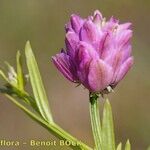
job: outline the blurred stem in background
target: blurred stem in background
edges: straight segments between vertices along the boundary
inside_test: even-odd
[[[29,42],[27,42],[25,49],[26,61],[33,93],[33,98],[25,89],[26,79],[23,72],[21,60],[21,55],[18,50],[16,60],[17,64],[16,73],[15,70],[12,66],[7,63],[8,69],[8,78],[2,70],[0,70],[0,74],[3,79],[7,82],[4,86],[0,88],[0,92],[4,94],[5,96],[22,110],[30,117],[37,122],[42,126],[47,129],[50,133],[57,137],[58,139],[66,141],[70,143],[70,147],[75,150],[91,150],[94,148],[91,148],[65,131],[54,122],[51,111],[49,105],[47,96],[44,87],[38,67],[37,63]],[[105,101],[103,112],[102,124],[99,112],[99,95],[91,93],[89,95],[89,102],[90,106],[89,106],[91,121],[92,130],[94,138],[95,145],[94,150],[121,150],[122,148],[122,143],[119,144],[116,149],[115,142],[114,130],[112,113],[110,104],[108,100]],[[132,149],[128,140],[125,146],[125,150],[129,150]]]

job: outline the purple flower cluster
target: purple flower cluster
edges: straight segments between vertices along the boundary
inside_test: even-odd
[[[66,44],[66,49],[64,50],[62,49],[60,53],[52,57],[53,62],[59,71],[70,81],[84,85],[91,92],[109,92],[109,90],[114,88],[124,77],[133,64],[133,58],[131,55],[132,48],[131,47],[130,40],[132,36],[131,23],[119,24],[119,21],[112,17],[107,21],[106,20],[98,10],[96,10],[93,16],[90,16],[86,19],[84,19],[79,16],[75,14],[71,15],[70,22],[65,26],[66,32],[65,42]]]

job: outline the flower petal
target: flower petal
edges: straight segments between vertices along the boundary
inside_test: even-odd
[[[107,87],[110,83],[112,79],[113,74],[112,69],[109,65],[106,64],[103,60],[99,59],[95,60],[96,59],[92,60],[90,64],[89,71],[88,80],[91,91],[97,92],[101,91]]]
[[[106,45],[105,45],[108,37],[109,35],[109,33],[107,32],[103,32],[103,35],[102,33],[101,37],[98,42],[97,45],[94,46],[98,46],[97,49],[98,52],[100,57],[102,57],[103,51],[104,50]]]
[[[89,20],[84,23],[82,28],[81,29],[80,36],[80,40],[83,41],[87,42],[92,44],[93,43],[99,40],[100,36],[100,32],[93,22],[90,20]]]
[[[78,61],[79,62],[83,60],[86,60],[91,59],[89,60],[94,59],[98,59],[99,57],[98,52],[97,54],[97,50],[96,52],[95,49],[89,44],[85,42],[81,42],[83,41],[79,42],[78,53],[78,59],[77,57]]]
[[[109,32],[113,32],[116,27],[118,26],[119,20],[118,20],[113,17],[112,17],[108,20],[110,21],[105,22],[104,27],[103,25],[103,30]]]
[[[73,82],[75,82],[77,79],[74,65],[72,64],[68,55],[62,52],[62,53],[57,54],[57,55],[52,57],[52,60],[55,65],[60,72],[69,80]]]
[[[133,57],[129,57],[122,65],[118,73],[116,78],[115,83],[116,84],[124,78],[124,77],[130,69],[132,67],[133,63]]]
[[[119,25],[117,31],[119,31],[119,32],[123,30],[130,29],[132,25],[132,23],[128,22],[129,23],[124,23]]]
[[[117,34],[116,35],[115,39],[116,43],[116,47],[119,47],[120,50],[122,47],[127,45],[130,40],[132,36],[132,31],[128,29],[129,30],[124,30],[124,31]]]
[[[71,55],[71,58],[74,58],[75,56],[75,52],[77,45],[79,41],[79,39],[76,33],[72,32],[68,32],[66,35],[65,41],[66,45],[67,53],[70,57]]]
[[[110,62],[109,63],[112,67],[114,71],[114,72],[119,68],[122,63],[123,57],[124,56],[123,53],[124,55],[123,51],[120,51],[114,50],[114,53],[113,51],[111,56],[110,57],[110,61],[109,59]]]
[[[82,26],[84,21],[80,16],[73,14],[72,16],[71,14],[71,19],[70,20],[72,28],[76,33],[80,33],[79,32],[81,28],[81,26]]]
[[[122,62],[126,61],[131,55],[132,50],[132,46],[130,44],[123,47],[125,48],[122,49],[123,53],[124,51],[123,58]]]
[[[103,60],[109,56],[110,56],[111,53],[114,53],[115,46],[115,42],[113,34],[109,32],[110,33],[106,32],[107,33],[105,37],[101,51],[101,59],[103,59]]]
[[[87,87],[88,86],[87,79],[89,67],[89,65],[92,59],[98,59],[99,57],[97,53],[93,48],[92,46],[84,42],[80,42],[80,46],[79,44],[77,59],[75,60],[77,60],[76,65],[77,63],[78,77],[80,79],[81,83]]]

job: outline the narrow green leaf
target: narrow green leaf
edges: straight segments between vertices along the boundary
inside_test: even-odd
[[[44,119],[49,122],[53,122],[52,116],[50,110],[47,97],[43,84],[41,77],[36,60],[30,45],[29,40],[26,44],[25,49],[26,60],[29,73],[31,84],[32,86],[35,99],[40,112]]]
[[[103,143],[103,150],[115,150],[115,142],[114,131],[113,120],[111,106],[109,102],[109,100],[106,100],[105,104],[104,105],[103,115],[102,126],[102,133],[103,141],[102,139]]]
[[[122,150],[122,143],[119,143],[116,150]]]
[[[20,51],[18,51],[16,56],[17,68],[17,74],[18,88],[22,91],[24,91],[24,77],[22,67],[21,56]]]
[[[131,150],[131,145],[128,139],[125,146],[125,150]]]

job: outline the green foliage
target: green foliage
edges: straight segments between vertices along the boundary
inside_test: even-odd
[[[47,98],[43,83],[42,82],[41,76],[39,71],[37,63],[29,42],[27,42],[25,48],[26,61],[29,73],[31,83],[35,99],[37,105],[41,114],[45,120],[49,122],[53,122],[53,121],[50,109],[49,110],[48,98]]]
[[[104,105],[103,115],[102,126],[102,146],[103,144],[102,150],[122,150],[122,143],[119,143],[116,149],[115,145],[115,141],[114,130],[113,119],[111,106],[109,102],[109,100],[106,100],[105,104]],[[131,145],[129,141],[128,139],[125,145],[125,149],[123,150],[131,150]]]
[[[17,75],[18,87],[21,91],[25,91],[24,90],[25,83],[24,76],[22,68],[22,64],[20,51],[18,51],[16,57],[17,71]]]
[[[21,55],[19,51],[17,52],[16,59],[16,64],[17,62],[16,69],[18,71],[15,71],[14,67],[7,63],[6,64],[8,68],[8,76],[0,69],[0,76],[5,80],[6,84],[0,88],[0,92],[4,94],[7,97],[16,105],[34,120],[47,129],[51,133],[60,139],[66,140],[75,143],[79,143],[75,146],[70,145],[72,149],[77,150],[93,150],[90,147],[78,140],[62,129],[53,121],[52,115],[49,107],[48,100],[44,87],[38,67],[37,63],[29,42],[28,41],[25,47],[25,51],[26,61],[30,79],[31,84],[33,91],[33,97],[26,91],[25,87],[26,79],[23,72],[22,66]],[[106,100],[104,105],[102,119],[100,118],[99,109],[99,99],[98,101],[99,95],[90,93],[90,112],[92,128],[95,144],[94,150],[122,150],[122,143],[119,143],[116,148],[115,140],[113,120],[112,110],[110,105],[109,100]],[[124,150],[131,150],[131,146],[129,140],[127,140]],[[149,150],[150,148],[146,149]]]
[[[107,99],[104,105],[103,115],[102,126],[102,137],[103,141],[102,139],[103,144],[102,142],[103,146],[103,150],[109,150],[107,149],[115,150],[115,142],[114,131],[113,120],[111,106],[108,100]]]
[[[78,140],[58,126],[53,120],[52,117],[48,103],[48,101],[41,77],[36,60],[33,53],[29,42],[27,42],[25,49],[26,60],[29,73],[30,80],[34,95],[34,97],[31,96],[25,89],[25,83],[26,83],[25,79],[26,79],[23,73],[21,58],[21,54],[18,50],[16,57],[17,67],[17,73],[15,70],[9,63],[6,63],[6,64],[8,68],[8,78],[2,70],[0,70],[0,75],[4,80],[7,83],[2,87],[0,88],[0,92],[2,93],[12,102],[28,115],[30,117],[41,125],[45,128],[51,133],[59,139],[66,141],[66,140],[71,142],[72,143],[78,143],[76,146],[70,145],[71,148],[75,150],[92,150],[92,148],[91,148],[82,142]]]
[[[103,113],[102,121],[101,119],[100,121],[99,109],[99,105],[98,107],[99,102],[98,98],[100,97],[96,94],[94,94],[90,93],[90,112],[92,128],[95,144],[95,150],[122,150],[122,143],[119,143],[117,147],[116,148],[115,140],[114,129],[113,118],[112,111],[110,103],[108,99],[107,98],[104,104]],[[125,146],[125,149],[123,150],[131,150],[131,148],[129,140],[128,140]]]

